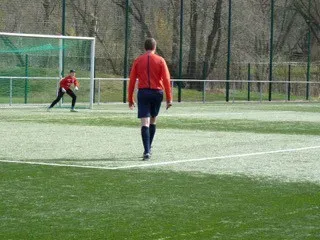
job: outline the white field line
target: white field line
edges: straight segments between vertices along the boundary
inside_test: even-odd
[[[229,155],[212,157],[193,159],[189,159],[172,161],[160,162],[153,162],[142,164],[131,165],[115,167],[90,166],[82,165],[62,164],[56,163],[34,162],[25,161],[5,160],[0,160],[0,162],[9,163],[27,164],[34,165],[56,166],[65,167],[90,168],[88,169],[102,169],[111,170],[124,169],[137,168],[157,166],[183,163],[192,162],[197,162],[210,160],[236,158],[252,156],[266,155],[270,154],[287,153],[293,152],[302,151],[313,149],[319,149],[320,147],[320,146],[312,146],[308,147],[289,149],[275,150],[271,151],[259,152],[247,153],[243,154]]]

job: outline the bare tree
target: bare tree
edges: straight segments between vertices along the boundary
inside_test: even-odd
[[[147,23],[145,18],[144,11],[142,11],[141,5],[140,5],[134,1],[133,0],[132,5],[134,7],[129,6],[129,12],[137,22],[142,28],[145,33],[147,37],[153,37],[153,35]],[[112,0],[112,2],[118,6],[123,9],[124,13],[126,10],[126,5],[125,0]],[[159,46],[157,48],[157,53],[158,51],[159,55],[164,56],[163,52]]]
[[[59,2],[58,0],[43,0],[42,3],[44,10],[44,19],[43,23],[44,27],[48,28],[50,21],[50,17],[51,15],[55,9]]]
[[[302,16],[309,27],[310,27],[313,34],[313,35],[319,44],[320,42],[320,2],[317,0],[313,0],[309,2],[311,2],[310,15],[309,12],[309,8],[308,1],[302,0],[294,0],[293,5],[298,13]]]
[[[209,66],[206,78],[211,72],[212,72],[217,60],[217,53],[219,50],[221,39],[221,20],[222,4],[223,0],[217,0],[214,13],[213,19],[213,23],[211,31],[208,37],[206,50],[205,57],[205,63]]]
[[[163,0],[159,1],[137,0],[129,0],[129,60],[142,52],[144,37],[155,37],[159,42],[157,52],[168,59],[168,64],[173,77],[177,77],[179,68],[179,47],[183,49],[183,76],[190,78],[201,78],[211,76],[222,79],[225,72],[225,62],[227,47],[228,6],[224,0],[184,0],[184,17],[180,14],[181,0]],[[67,6],[66,31],[68,35],[89,36],[97,37],[96,49],[97,63],[100,71],[122,75],[125,31],[126,0],[69,0]],[[242,77],[247,74],[241,70],[241,64],[252,62],[253,73],[260,79],[265,79],[268,75],[268,64],[270,48],[270,0],[242,0],[240,1],[232,1],[232,35],[231,42],[232,56],[231,71],[232,77]],[[312,5],[309,13],[309,0],[277,0],[275,5],[274,48],[274,60],[304,60],[308,49],[308,31],[311,30],[312,59],[319,60],[320,16],[320,0],[310,0]],[[61,34],[61,0],[13,0],[15,1],[1,1],[2,13],[0,19],[0,30],[14,32]],[[88,46],[79,42],[78,51],[86,53]],[[185,18],[184,27],[180,29],[180,17]],[[180,46],[179,31],[183,31],[183,42]],[[203,77],[204,62],[208,69]]]
[[[281,53],[289,37],[291,36],[290,33],[292,31],[294,24],[297,19],[297,12],[295,11],[292,12],[290,6],[289,0],[285,0],[285,2],[283,6],[282,7],[282,11],[280,11],[279,15],[280,25],[279,32],[276,40],[276,44],[275,48],[277,53]]]
[[[197,56],[197,37],[198,17],[198,13],[197,4],[198,4],[196,0],[191,0],[190,3],[190,8],[191,10],[189,22],[190,30],[190,39],[189,52],[188,59],[187,74],[187,78],[194,78],[196,77],[196,73],[197,61],[196,62]]]
[[[18,50],[17,46],[11,41],[9,37],[5,36],[1,36],[0,38],[3,42],[5,46],[9,48],[14,53],[17,58],[19,62],[19,66],[24,66],[25,64],[25,62],[22,55],[21,54]]]
[[[180,0],[171,0],[171,5],[173,9],[173,18],[172,25],[173,29],[172,42],[172,48],[171,63],[169,66],[171,69],[171,74],[176,77],[178,75],[178,71],[177,71],[179,63],[179,35],[180,31],[179,27],[180,9]]]
[[[98,0],[93,0],[93,3],[89,4],[88,0],[71,0],[72,9],[79,15],[81,20],[81,24],[75,20],[75,27],[77,35],[86,35],[92,37],[96,37],[98,41],[104,49],[105,57],[106,61],[110,64],[114,74],[119,74],[119,71],[113,59],[110,54],[109,49],[105,42],[105,39],[98,32],[97,24],[99,20],[98,15],[99,10],[101,7],[102,2]],[[83,50],[81,51],[89,53],[90,48],[85,42],[82,46]]]

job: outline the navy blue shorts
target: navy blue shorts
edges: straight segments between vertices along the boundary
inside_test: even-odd
[[[137,96],[138,102],[138,118],[155,117],[158,115],[161,105],[161,103],[163,99],[163,92],[162,90],[148,89],[139,89],[138,92],[138,98]]]

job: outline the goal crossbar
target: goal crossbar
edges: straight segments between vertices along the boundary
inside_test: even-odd
[[[35,34],[34,34],[16,33],[0,32],[0,36],[7,36],[24,37],[41,38],[61,39],[65,39],[84,40],[90,40],[94,41],[96,39],[93,37],[84,37],[72,36],[54,35]]]

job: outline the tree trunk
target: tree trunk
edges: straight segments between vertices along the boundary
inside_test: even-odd
[[[180,0],[174,0],[172,1],[173,13],[173,26],[172,45],[172,50],[171,63],[169,66],[171,74],[173,78],[177,78],[178,77],[179,57],[179,27],[180,7]]]
[[[44,21],[43,23],[44,27],[48,27],[49,23],[50,11],[50,0],[43,0],[44,13]]]
[[[25,62],[21,54],[22,53],[19,53],[18,49],[7,36],[0,36],[0,39],[2,39],[4,44],[5,45],[11,49],[13,51],[19,62],[20,63],[19,66],[24,66],[25,64]]]
[[[214,20],[213,24],[212,29],[208,37],[207,46],[205,56],[205,62],[209,67],[208,72],[206,77],[213,71],[214,65],[216,61],[217,57],[216,55],[213,55],[213,51],[216,53],[219,51],[220,41],[221,41],[221,37],[217,39],[215,47],[215,50],[213,50],[214,43],[214,39],[216,38],[217,33],[218,33],[221,26],[221,18],[222,4],[222,0],[218,0],[216,4],[216,6],[214,14]]]
[[[188,59],[187,74],[187,78],[195,79],[196,75],[196,70],[197,62],[196,64],[197,54],[197,28],[198,18],[197,5],[197,1],[195,0],[191,0],[190,4],[191,6],[191,10],[189,23],[190,27],[190,39],[189,54]]]

